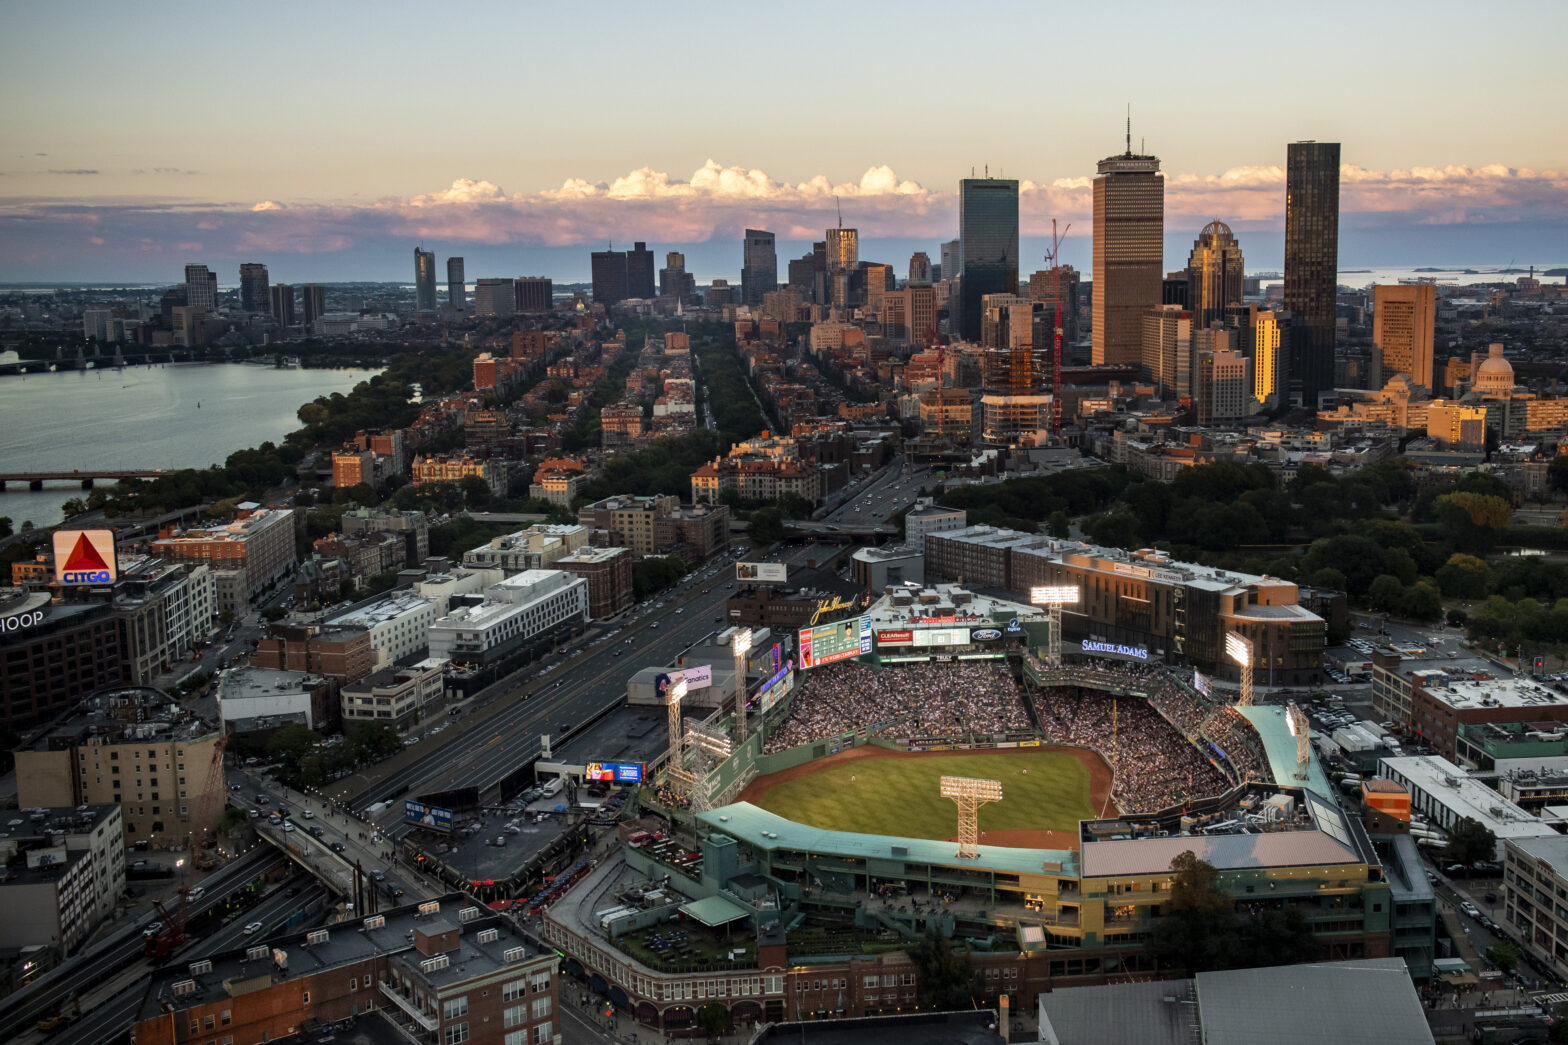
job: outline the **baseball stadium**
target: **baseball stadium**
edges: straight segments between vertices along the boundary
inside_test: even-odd
[[[1220,885],[1253,911],[1293,909],[1302,915],[1326,960],[1395,954],[1385,862],[1360,822],[1342,812],[1306,738],[1305,720],[1292,707],[1260,706],[1212,691],[1202,676],[1133,657],[1067,656],[1041,641],[1041,613],[1015,604],[970,604],[942,615],[944,641],[899,648],[920,625],[888,629],[871,614],[830,631],[840,649],[802,631],[796,647],[803,670],[771,678],[750,702],[761,713],[742,734],[725,707],[685,729],[684,745],[645,804],[646,820],[622,828],[633,841],[621,851],[628,872],[692,899],[666,912],[641,910],[602,930],[551,909],[545,933],[586,968],[597,969],[649,1025],[678,1026],[687,1016],[660,982],[686,976],[679,962],[653,977],[627,962],[665,921],[700,919],[716,933],[750,927],[758,947],[733,953],[736,972],[782,962],[795,1010],[827,1016],[896,1010],[914,996],[811,993],[836,979],[796,975],[875,956],[883,965],[933,931],[949,938],[1026,1003],[1049,988],[1169,974],[1146,948],[1171,886],[1173,859],[1188,851],[1217,868]],[[729,1005],[740,1019],[778,1018],[780,1006],[764,998]]]

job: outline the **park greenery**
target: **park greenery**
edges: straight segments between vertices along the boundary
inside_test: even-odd
[[[402,742],[396,730],[386,723],[368,723],[348,727],[340,743],[324,744],[319,733],[303,725],[289,725],[280,728],[267,739],[263,751],[273,762],[276,775],[291,787],[318,786],[347,774],[359,767],[381,761],[402,750]],[[237,736],[231,743],[231,748],[239,757],[254,753],[247,738]]]
[[[1178,855],[1171,863],[1172,879],[1169,898],[1161,906],[1162,917],[1155,923],[1149,947],[1162,966],[1190,976],[1203,971],[1291,964],[1311,960],[1318,954],[1318,945],[1302,911],[1294,905],[1271,906],[1251,905],[1246,914],[1238,911],[1234,900],[1220,885],[1217,869],[1188,850]]]
[[[733,339],[706,339],[701,342],[693,341],[692,356],[705,391],[707,408],[727,449],[730,445],[755,437],[770,426],[758,404],[752,388],[743,370],[743,362]]]

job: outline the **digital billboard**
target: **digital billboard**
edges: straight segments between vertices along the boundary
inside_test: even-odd
[[[957,628],[931,628],[915,630],[913,634],[914,645],[918,647],[929,646],[944,646],[967,645],[970,641],[970,629],[963,627]]]
[[[878,647],[910,646],[914,644],[913,632],[909,630],[884,630],[876,632],[876,642]]]
[[[92,585],[113,583],[118,575],[113,530],[56,530],[53,535],[53,546],[56,582],[63,585]]]
[[[642,783],[645,777],[645,763],[590,762],[585,766],[584,780],[620,783]]]
[[[419,801],[405,799],[405,822],[432,829],[451,832],[453,826],[453,814],[451,809],[427,804]]]
[[[869,618],[862,616],[830,624],[804,629],[799,632],[800,668],[809,669],[872,652],[873,636]]]
[[[736,562],[737,580],[748,582],[773,583],[787,583],[787,565],[780,563],[764,563]]]

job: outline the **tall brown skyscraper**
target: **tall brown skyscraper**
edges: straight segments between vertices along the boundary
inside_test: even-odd
[[[1339,197],[1340,143],[1294,142],[1287,146],[1287,183],[1284,273],[1284,308],[1292,313],[1291,365],[1289,378],[1293,391],[1299,389],[1304,404],[1315,408],[1318,393],[1333,387],[1336,332],[1337,256]]]
[[[1195,328],[1202,329],[1217,321],[1224,321],[1226,306],[1242,304],[1244,262],[1242,252],[1229,227],[1222,222],[1214,221],[1204,227],[1189,256],[1187,305],[1192,311]]]
[[[1413,382],[1431,390],[1433,386],[1436,287],[1431,284],[1379,284],[1374,286],[1374,360],[1372,387],[1379,388],[1396,373],[1404,373]]]
[[[1163,182],[1157,157],[1132,153],[1129,134],[1126,153],[1101,160],[1093,187],[1093,320],[1092,363],[1141,364],[1143,352],[1143,326],[1145,313],[1161,304],[1163,268]]]

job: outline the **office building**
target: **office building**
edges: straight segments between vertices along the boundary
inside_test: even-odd
[[[550,277],[519,277],[514,281],[515,295],[515,308],[518,313],[547,312],[553,308],[553,283]]]
[[[825,238],[826,286],[827,299],[837,308],[849,308],[857,304],[852,292],[853,275],[858,268],[858,229],[840,227],[826,230]]]
[[[960,215],[960,312],[958,333],[965,340],[978,340],[981,332],[983,297],[993,294],[1018,294],[1019,216],[1019,182],[1013,179],[968,178],[960,181],[959,195]]]
[[[264,264],[254,263],[242,263],[240,269],[241,309],[249,313],[260,314],[269,314],[270,310],[268,269]]]
[[[609,307],[629,297],[629,272],[626,251],[607,250],[591,252],[592,288],[593,303]]]
[[[216,591],[216,613],[227,611],[242,617],[250,600],[285,577],[295,566],[293,512],[261,508],[250,501],[241,503],[234,521],[190,528],[164,527],[150,546],[151,553],[174,561],[206,564],[212,568]]]
[[[341,691],[341,716],[345,730],[371,722],[383,723],[401,731],[438,713],[443,704],[445,694],[444,673],[445,661],[426,659],[411,665],[385,667],[343,687]]]
[[[1096,365],[1141,363],[1144,315],[1162,302],[1163,254],[1163,181],[1156,156],[1132,154],[1129,139],[1126,153],[1101,160],[1093,186],[1093,269],[1092,362]]]
[[[325,301],[326,286],[319,284],[306,284],[301,287],[301,300],[303,321],[307,329],[314,330],[315,322],[326,314]]]
[[[1155,382],[1160,398],[1170,395],[1178,397],[1191,394],[1192,354],[1193,335],[1191,313],[1177,305],[1164,305],[1148,309],[1143,318],[1140,372],[1144,379]]]
[[[449,304],[454,310],[462,311],[466,304],[466,288],[464,266],[464,259],[460,257],[449,257],[447,264],[447,276]]]
[[[129,658],[113,607],[105,602],[52,602],[47,592],[16,589],[0,590],[0,720],[17,727],[34,724],[61,712],[89,693],[122,681],[122,668]]]
[[[214,756],[222,731],[206,724],[168,695],[150,687],[110,688],[87,698],[16,754],[18,802],[22,808],[113,804],[120,808],[126,839],[168,846],[187,843],[215,832],[223,814],[223,766]]]
[[[1568,906],[1563,903],[1568,895],[1568,838],[1551,835],[1545,837],[1508,840],[1504,841],[1503,886],[1504,923],[1519,928],[1518,938],[1529,957],[1546,964],[1555,979],[1568,978]]]
[[[453,664],[482,667],[507,659],[534,638],[560,626],[587,623],[589,611],[588,581],[560,569],[523,571],[485,589],[483,602],[456,607],[430,625],[428,633],[430,658],[450,660]]]
[[[513,315],[516,307],[516,295],[515,280],[508,278],[480,278],[476,283],[474,294],[474,315],[484,317],[503,317]]]
[[[61,954],[72,952],[99,920],[111,916],[126,890],[126,839],[120,807],[111,803],[25,809],[9,816],[0,829],[0,936],[8,947],[43,946],[57,948]]]
[[[1228,225],[1214,220],[1203,228],[1189,256],[1187,271],[1188,287],[1186,305],[1192,312],[1195,324],[1201,329],[1224,320],[1226,307],[1242,303],[1244,262],[1241,249]]]
[[[1287,377],[1285,368],[1287,360],[1285,345],[1288,329],[1279,313],[1255,305],[1249,305],[1232,313],[1236,316],[1238,332],[1241,336],[1240,350],[1251,359],[1252,375],[1252,396],[1258,403],[1272,405],[1284,391]]]
[[[536,523],[524,530],[493,538],[486,543],[463,552],[461,561],[464,566],[475,568],[494,567],[508,575],[551,567],[560,559],[589,545],[592,534],[590,527],[579,524]]]
[[[164,674],[174,672],[210,634],[215,623],[216,583],[215,573],[204,563],[167,563],[159,558],[145,556],[123,562],[113,604],[120,625],[123,656],[120,675],[124,681],[143,685]]]
[[[1251,398],[1248,376],[1248,360],[1241,353],[1218,347],[1203,348],[1200,341],[1195,378],[1195,403],[1198,423],[1209,424],[1239,421],[1248,415]],[[1219,329],[1202,333],[1220,336],[1212,340],[1225,340],[1232,332]]]
[[[156,972],[135,1014],[134,1039],[141,1042],[240,1043],[297,1040],[307,1027],[311,1038],[438,1045],[550,1045],[561,1038],[556,953],[529,945],[508,920],[460,895],[453,895],[374,914],[375,899],[353,919],[321,928],[246,938],[248,946],[217,952],[196,950]],[[353,1021],[354,1029],[321,1036],[316,1030]]]
[[[217,684],[217,707],[223,732],[268,735],[285,726],[298,724],[325,734],[338,729],[340,712],[337,683],[322,676],[305,672],[269,669],[246,665],[221,674]]]
[[[1404,373],[1412,383],[1433,391],[1434,371],[1434,327],[1436,307],[1436,286],[1427,284],[1379,284],[1374,286],[1374,317],[1373,330],[1374,352],[1371,387],[1380,388],[1387,379],[1398,373]]]
[[[270,289],[270,313],[279,326],[286,330],[295,324],[295,288],[288,284],[274,284]]]
[[[694,276],[686,271],[684,254],[680,252],[667,252],[665,267],[660,270],[660,281],[659,292],[661,297],[679,305],[691,304],[696,302],[696,289]]]
[[[583,578],[588,584],[589,617],[599,620],[606,619],[630,607],[634,601],[633,554],[630,549],[622,547],[583,547],[556,560],[552,566]]]
[[[933,274],[933,279],[953,279],[957,277],[961,268],[961,242],[956,240],[946,241],[940,246],[940,275]]]
[[[631,251],[627,252],[627,297],[651,301],[656,295],[654,254],[646,246],[644,242],[636,241]]]
[[[763,295],[778,289],[777,278],[777,257],[774,234],[769,231],[748,228],[744,231],[743,246],[742,293],[744,303],[754,308],[762,305]]]
[[[436,618],[435,602],[403,588],[354,607],[326,621],[329,626],[342,629],[364,629],[369,635],[370,647],[374,654],[373,669],[379,669],[417,655],[422,655],[427,643],[427,630]]]
[[[1298,142],[1287,145],[1286,216],[1283,305],[1292,315],[1290,380],[1292,391],[1299,391],[1303,404],[1316,409],[1318,394],[1333,388],[1336,335],[1340,143]]]
[[[909,263],[907,279],[909,283],[924,282],[928,283],[932,281],[932,267],[929,256],[925,251],[912,253]]]
[[[185,303],[188,307],[201,309],[208,314],[215,314],[217,310],[217,289],[216,274],[209,271],[207,266],[202,264],[190,264],[185,266],[185,283],[186,299]]]
[[[249,662],[256,667],[323,675],[343,681],[352,681],[362,678],[373,670],[376,656],[368,630],[362,626],[296,625],[272,623],[252,654]]]
[[[629,547],[637,556],[679,554],[688,562],[700,562],[728,548],[730,513],[728,505],[704,505],[682,506],[675,497],[667,495],[647,496],[618,495],[579,508],[578,520],[581,525],[605,532],[604,544]]]
[[[415,277],[416,311],[423,312],[434,312],[437,307],[437,301],[435,256],[433,252],[416,247],[415,252]]]

